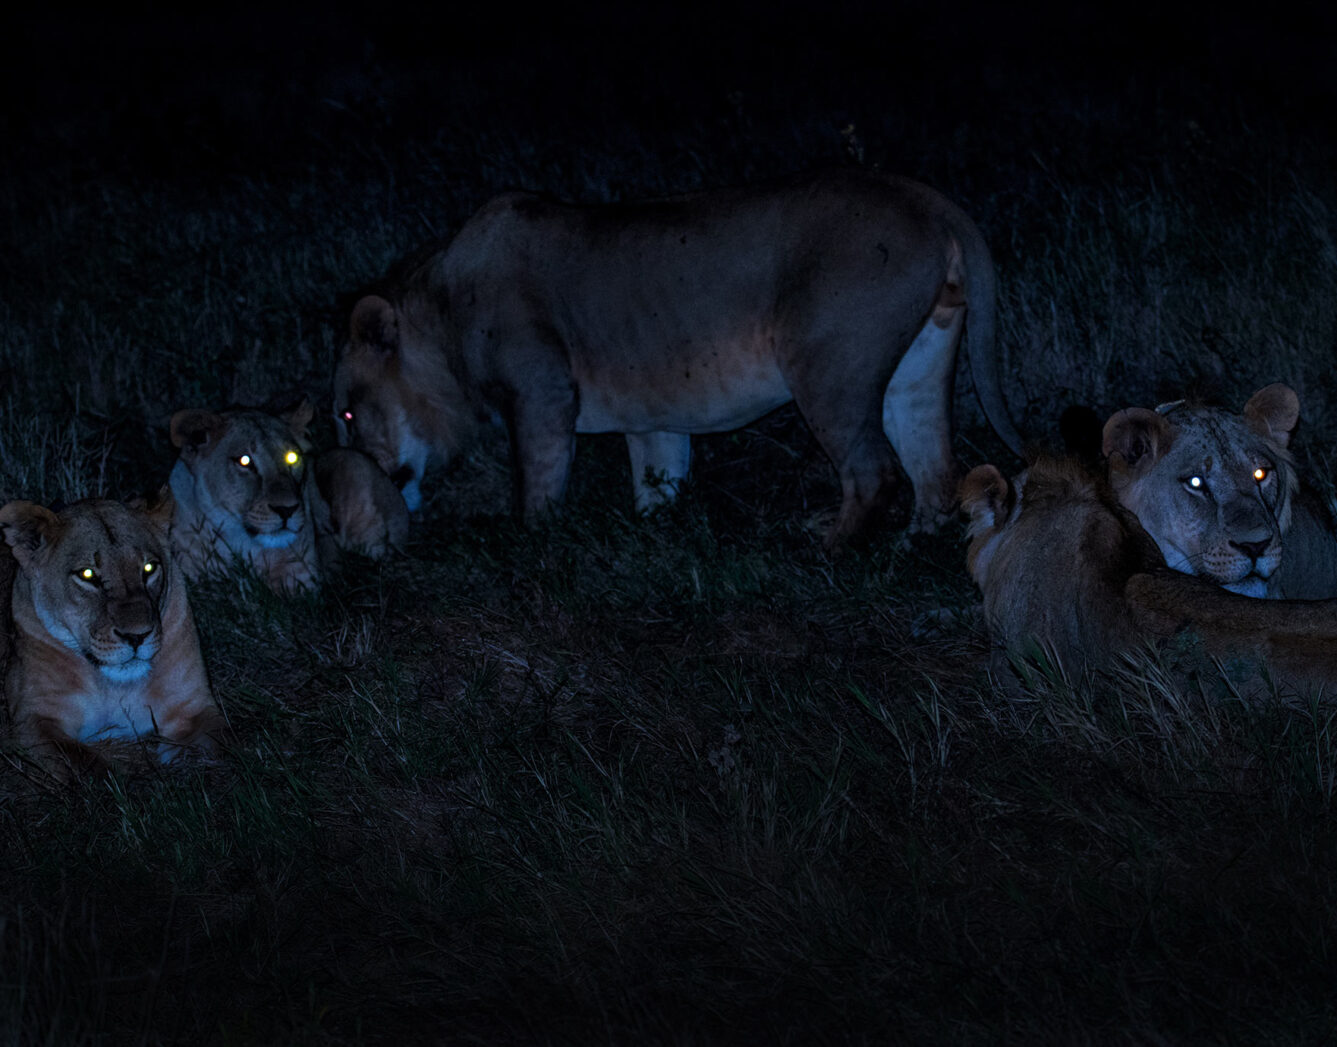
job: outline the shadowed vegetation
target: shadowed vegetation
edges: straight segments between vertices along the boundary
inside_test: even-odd
[[[1325,695],[1245,707],[1222,678],[1189,687],[1154,660],[1097,683],[1039,664],[1012,698],[991,683],[960,531],[911,542],[890,526],[833,562],[819,536],[840,500],[833,471],[791,408],[738,433],[701,438],[685,497],[650,520],[636,520],[621,439],[581,439],[566,513],[530,531],[509,519],[505,438],[494,433],[432,481],[405,555],[382,566],[354,560],[320,597],[282,600],[251,580],[209,582],[191,590],[211,679],[238,740],[220,764],[49,787],[7,746],[0,785],[0,1045],[451,1042],[1318,1043],[1334,1028],[1336,710]],[[663,28],[652,56],[573,43],[580,20],[514,45],[484,23],[400,25],[362,46],[346,24],[289,24],[225,62],[199,41],[242,31],[231,24],[118,30],[120,88],[103,102],[97,60],[64,80],[32,71],[47,108],[14,118],[1,187],[0,496],[53,500],[156,489],[173,461],[166,423],[174,408],[312,394],[323,407],[352,295],[413,245],[450,233],[494,191],[521,186],[580,200],[620,199],[746,181],[825,164],[862,163],[927,180],[978,220],[999,266],[1005,394],[1023,433],[1052,441],[1064,405],[1149,406],[1192,390],[1233,405],[1277,379],[1301,393],[1300,462],[1322,487],[1337,426],[1329,374],[1337,326],[1331,145],[1306,133],[1309,83],[1297,75],[1291,108],[1275,110],[1264,73],[1245,96],[1202,49],[1156,79],[1137,80],[1116,63],[1137,32],[1111,28],[1109,65],[993,56],[993,22],[962,42],[930,19],[913,20],[889,57],[890,27],[869,16],[817,27],[784,10],[762,38],[680,20]],[[959,377],[956,451],[964,464],[1011,463]],[[959,63],[945,79],[929,61],[945,53]],[[573,66],[543,55],[575,47]]]

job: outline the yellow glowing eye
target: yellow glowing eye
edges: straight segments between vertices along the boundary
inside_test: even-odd
[[[143,566],[143,572],[147,575],[154,573],[157,569],[157,564],[151,561],[145,563]]]
[[[237,459],[237,463],[242,467],[249,468],[253,462],[249,455],[243,454]]]
[[[79,576],[86,581],[92,581],[96,579],[96,572],[91,568],[86,567],[79,572]]]
[[[1200,476],[1192,476],[1188,482],[1191,487],[1195,489],[1199,489],[1204,485]]]
[[[289,450],[285,456],[285,462],[290,466],[295,466],[300,460],[299,454],[295,451]]]
[[[1268,472],[1265,468],[1259,467],[1254,470],[1253,477],[1256,481],[1261,483],[1268,476]]]

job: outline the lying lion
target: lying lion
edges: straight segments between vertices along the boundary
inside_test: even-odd
[[[1070,670],[1107,667],[1121,654],[1190,629],[1211,655],[1234,660],[1244,657],[1264,663],[1272,673],[1294,687],[1337,684],[1337,601],[1264,601],[1232,593],[1202,579],[1167,569],[1158,547],[1133,514],[1118,502],[1102,477],[1071,461],[1042,458],[1010,485],[991,464],[972,469],[961,483],[962,508],[969,518],[968,569],[983,593],[985,614],[995,649],[994,670],[1007,666],[1007,652],[1022,652],[1037,644]]]
[[[189,578],[228,573],[240,562],[276,591],[286,593],[319,587],[325,568],[333,565],[345,550],[380,559],[403,545],[408,530],[408,511],[396,487],[367,456],[346,448],[311,455],[306,431],[314,410],[305,398],[292,410],[277,414],[255,409],[214,410],[194,408],[179,410],[171,419],[171,439],[181,452],[169,479],[176,506],[171,532],[172,546]]]
[[[671,498],[689,470],[691,435],[733,430],[792,400],[838,471],[844,497],[828,545],[857,532],[889,496],[898,457],[914,489],[913,527],[930,529],[948,517],[956,488],[950,424],[956,350],[968,321],[973,382],[992,425],[1015,451],[1021,442],[1006,413],[995,354],[995,275],[988,249],[974,223],[958,208],[926,185],[848,168],[761,187],[708,192],[656,201],[585,206],[558,203],[530,193],[503,194],[483,207],[447,246],[434,245],[408,260],[378,290],[357,302],[333,387],[340,442],[365,450],[399,484],[410,510],[419,508],[424,468],[455,453],[479,421],[496,411],[509,427],[518,509],[531,518],[564,497],[577,433],[622,433],[628,445],[637,508],[644,511]]]
[[[1113,491],[1119,502],[1135,513],[1172,568],[1207,579],[1235,592],[1258,597],[1309,599],[1337,597],[1337,526],[1328,507],[1302,483],[1288,446],[1299,417],[1299,400],[1293,389],[1275,383],[1254,393],[1240,414],[1184,400],[1152,409],[1130,408],[1114,413],[1104,426],[1102,443]]]
[[[167,547],[172,504],[169,498],[150,512],[132,509],[114,501],[86,500],[56,512],[23,500],[0,507],[0,529],[10,570],[2,620],[8,641],[4,686],[17,740],[57,774],[104,763],[103,752],[118,743],[139,743],[152,748],[161,762],[169,762],[185,746],[208,752],[225,731],[224,719],[211,693],[184,585]]]

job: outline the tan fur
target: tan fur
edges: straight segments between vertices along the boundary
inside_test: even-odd
[[[369,455],[350,448],[337,448],[317,454],[307,482],[316,484],[309,501],[316,529],[322,561],[328,564],[336,561],[341,551],[348,550],[373,558],[383,558],[404,547],[409,527],[409,512],[399,491]]]
[[[949,446],[954,357],[969,312],[972,371],[986,412],[1005,440],[1020,445],[1003,405],[994,350],[995,275],[987,248],[974,224],[956,207],[926,186],[861,170],[842,170],[776,185],[631,204],[573,206],[518,192],[499,197],[479,211],[448,246],[431,248],[356,307],[334,385],[339,440],[369,452],[416,509],[426,464],[451,456],[490,411],[503,415],[512,437],[517,507],[530,518],[564,496],[576,432],[626,433],[638,509],[670,499],[690,464],[690,434],[734,429],[793,399],[840,474],[844,498],[829,543],[855,533],[885,500],[896,472],[894,448],[915,487],[914,526],[933,528],[951,508],[956,480]]]
[[[1281,567],[1297,482],[1287,445],[1299,413],[1298,397],[1287,387],[1279,384],[1262,389],[1251,398],[1241,414],[1195,404],[1171,404],[1154,411],[1134,407],[1115,413],[1104,426],[1103,450],[1108,459],[1110,482],[1119,501],[1134,513],[1155,540],[1169,566],[1252,596],[1281,597]]]
[[[1210,583],[1166,568],[1155,542],[1109,490],[1103,478],[1070,461],[1041,458],[1010,487],[993,465],[973,469],[961,483],[962,509],[970,518],[969,568],[983,594],[986,615],[996,648],[995,671],[1006,665],[1006,651],[1024,651],[1034,644],[1051,653],[1069,670],[1106,667],[1120,654],[1191,629],[1209,654],[1224,659],[1250,658],[1262,662],[1291,687],[1337,685],[1337,601],[1263,601],[1232,593]]]
[[[306,428],[313,414],[310,404],[305,401],[285,416],[254,410],[183,409],[171,419],[171,437],[180,452],[169,481],[177,506],[171,529],[172,546],[187,576],[194,579],[231,570],[240,561],[278,592],[315,588],[321,581],[315,534],[303,485],[307,451]],[[284,460],[290,452],[299,455],[296,465]]]
[[[6,612],[12,647],[5,676],[5,690],[17,740],[56,773],[101,763],[106,751],[117,744],[147,743],[163,763],[172,759],[184,745],[209,752],[226,727],[211,693],[183,581],[169,552],[167,531],[172,509],[170,498],[151,511],[134,510],[116,502],[88,499],[56,513],[30,502],[14,501],[0,508],[0,532],[13,553],[14,569]]]

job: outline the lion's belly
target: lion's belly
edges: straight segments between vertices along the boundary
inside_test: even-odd
[[[773,360],[762,353],[748,351],[733,353],[715,349],[673,359],[637,360],[615,356],[596,362],[573,360],[573,370],[580,392],[580,408],[575,430],[582,433],[662,431],[692,433],[720,432],[739,428],[792,399],[792,394]]]

